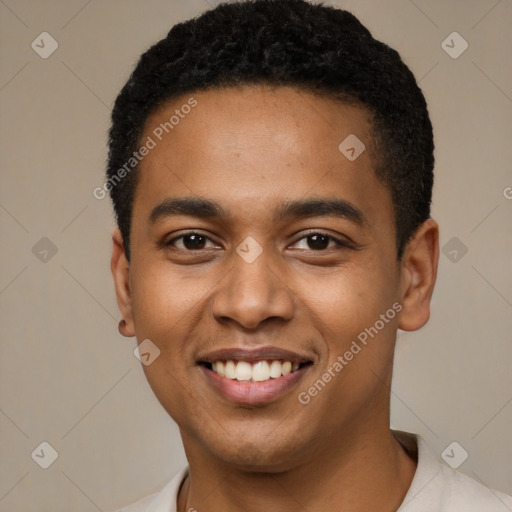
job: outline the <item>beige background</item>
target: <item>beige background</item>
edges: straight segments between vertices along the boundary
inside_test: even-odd
[[[0,511],[41,512],[109,510],[159,488],[185,463],[177,428],[155,399],[132,352],[136,343],[117,334],[118,314],[109,272],[110,232],[113,225],[110,203],[93,197],[92,190],[102,184],[111,105],[142,51],[166,34],[175,22],[197,15],[210,5],[204,0],[89,0],[1,0],[1,167],[0,218],[2,264],[0,268],[1,345],[0,362]],[[439,454],[454,440],[470,453],[460,470],[493,487],[512,494],[512,375],[510,371],[512,314],[511,235],[512,188],[510,128],[512,119],[512,69],[510,65],[512,3],[508,0],[415,0],[342,0],[329,2],[352,10],[376,36],[397,49],[417,76],[429,104],[436,137],[436,181],[432,215],[441,223],[441,246],[456,236],[469,251],[455,263],[442,254],[431,322],[419,332],[400,335],[392,400],[392,426],[421,433]],[[48,441],[60,455],[53,465],[43,471],[30,456],[41,441]],[[58,50],[44,60],[30,46],[43,30],[58,40]],[[450,58],[440,43],[455,30],[470,44],[458,59]],[[51,240],[59,252],[42,262],[31,250],[43,236]]]

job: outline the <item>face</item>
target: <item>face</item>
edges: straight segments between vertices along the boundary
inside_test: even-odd
[[[198,450],[223,462],[266,471],[289,467],[375,425],[388,423],[389,390],[396,328],[416,328],[428,318],[421,296],[411,300],[418,265],[413,266],[406,250],[405,263],[397,261],[394,216],[390,192],[375,176],[370,156],[371,122],[363,109],[290,88],[248,87],[198,93],[169,102],[148,118],[141,142],[152,139],[156,144],[141,161],[133,209],[129,263],[125,260],[120,233],[116,232],[112,264],[120,308],[126,323],[126,334],[136,335],[139,343],[148,338],[161,354],[143,370],[159,401],[179,425],[186,450]],[[352,133],[367,147],[356,159],[349,148],[344,154],[338,147]],[[179,109],[180,120],[166,133],[161,127]],[[197,104],[191,109],[182,109],[192,95]]]

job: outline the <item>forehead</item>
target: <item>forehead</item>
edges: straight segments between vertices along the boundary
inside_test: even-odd
[[[150,139],[153,147],[140,163],[134,211],[145,205],[150,208],[169,197],[185,195],[207,197],[224,204],[227,211],[240,210],[249,202],[256,209],[268,210],[270,203],[277,208],[282,201],[310,196],[341,195],[346,199],[369,209],[378,210],[377,203],[390,203],[387,188],[375,177],[371,155],[372,144],[370,116],[363,108],[289,87],[248,86],[188,94],[167,102],[148,117],[141,140],[142,144]]]

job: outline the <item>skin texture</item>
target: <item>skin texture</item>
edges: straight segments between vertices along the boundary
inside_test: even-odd
[[[392,436],[389,427],[389,402],[396,329],[416,330],[427,322],[438,262],[438,225],[430,219],[420,226],[399,262],[396,255],[394,215],[390,192],[374,174],[371,157],[371,121],[364,109],[287,87],[248,87],[193,93],[198,105],[142,159],[134,203],[131,232],[131,258],[128,264],[119,230],[114,233],[112,268],[125,335],[152,340],[162,353],[151,365],[143,367],[150,384],[161,404],[179,425],[191,472],[180,493],[179,510],[217,511],[259,511],[332,510],[335,502],[345,511],[396,510],[404,498],[415,471],[415,463]],[[272,346],[297,352],[313,362],[290,392],[270,404],[242,405],[225,400],[208,382],[197,363],[199,354],[223,348],[251,348]],[[321,215],[273,221],[274,210],[287,201],[314,199],[344,199],[362,212],[365,221],[360,225],[346,218]],[[306,406],[298,401],[298,393],[306,391],[347,351],[358,335],[377,321],[396,302],[402,309]],[[218,202],[229,215],[213,219],[184,215],[160,217],[155,223],[150,220],[151,211],[167,198],[202,197]],[[167,103],[148,118],[142,141],[190,97],[186,96]],[[350,134],[354,134],[368,147],[355,161],[349,161],[337,147]],[[249,235],[263,248],[257,259],[250,264],[237,254],[236,247]],[[190,230],[208,237],[199,250],[184,238],[164,244]],[[310,237],[319,232],[350,244],[344,248],[328,238],[320,249]]]

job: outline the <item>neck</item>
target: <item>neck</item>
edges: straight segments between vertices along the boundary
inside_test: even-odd
[[[190,469],[188,477],[180,492],[177,511],[182,512],[195,509],[201,512],[212,512],[220,510],[231,512],[242,510],[249,512],[257,512],[268,509],[277,512],[294,512],[298,509],[311,510],[332,510],[335,502],[335,509],[350,512],[367,510],[394,511],[398,509],[406,494],[414,475],[416,464],[393,436],[387,423],[379,429],[377,425],[370,424],[354,433],[338,433],[337,442],[324,446],[315,446],[311,453],[301,454],[301,463],[278,472],[264,472],[237,468],[213,458],[200,449],[196,449],[184,440]]]

